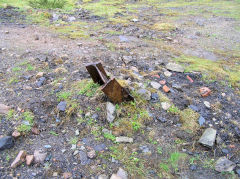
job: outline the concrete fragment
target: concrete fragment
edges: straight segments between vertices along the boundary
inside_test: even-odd
[[[225,157],[220,157],[216,162],[215,166],[215,170],[219,172],[231,172],[236,166],[236,164],[229,160]]]
[[[207,128],[204,132],[202,136],[201,137],[198,142],[203,145],[209,147],[213,147],[216,137],[216,130],[212,128]]]

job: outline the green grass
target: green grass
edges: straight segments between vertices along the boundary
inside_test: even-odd
[[[91,97],[95,95],[97,91],[98,87],[99,89],[99,84],[95,83],[91,80],[90,81],[88,80],[82,80],[78,85],[79,89],[80,87],[79,94],[82,95],[86,95],[87,97]]]
[[[29,0],[29,5],[34,8],[50,9],[54,9],[59,8],[61,9],[66,5],[67,1],[65,0]]]
[[[16,67],[12,68],[12,71],[15,72],[21,71],[21,67]]]
[[[105,138],[110,140],[114,142],[116,141],[116,137],[113,135],[109,133],[104,133],[103,137],[104,135],[104,139]]]
[[[22,124],[18,126],[17,129],[19,132],[26,133],[30,131],[32,127],[30,125]]]
[[[78,138],[76,137],[74,137],[70,139],[69,144],[77,144],[78,140]]]
[[[72,95],[73,94],[69,91],[64,91],[66,92],[60,92],[56,94],[56,95],[58,99],[58,101],[65,100],[69,99]]]
[[[223,61],[213,61],[194,57],[190,57],[182,56],[180,57],[175,59],[175,61],[183,64],[185,68],[185,72],[190,72],[197,71],[202,73],[206,80],[229,81],[230,84],[234,87],[240,87],[240,65],[236,64],[233,60],[232,62],[228,61],[229,62]],[[231,70],[224,70],[223,65],[227,65],[227,66],[231,67]]]

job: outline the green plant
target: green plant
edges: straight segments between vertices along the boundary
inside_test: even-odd
[[[161,147],[157,147],[157,153],[160,155],[162,155],[163,152]]]
[[[21,70],[21,67],[15,67],[11,69],[13,70],[11,71],[16,72]]]
[[[27,121],[29,121],[30,125],[34,124],[33,123],[34,117],[33,113],[32,113],[28,111],[26,112],[24,112],[23,115],[23,119]]]
[[[160,168],[166,172],[170,171],[169,170],[169,166],[167,164],[163,163],[161,163],[160,166]]]
[[[27,71],[33,71],[34,69],[34,68],[31,64],[27,64]]]
[[[30,125],[22,124],[17,127],[17,131],[25,133],[30,131],[31,130],[31,126]]]
[[[65,0],[30,0],[29,3],[30,6],[34,8],[41,8],[48,9],[63,8],[65,6],[66,2]]]
[[[115,142],[116,138],[115,136],[109,133],[104,133],[104,138],[111,140],[114,142]]]
[[[134,131],[138,131],[141,127],[141,124],[138,122],[132,121],[134,122],[130,122],[132,123],[132,127]]]
[[[180,112],[180,110],[174,105],[172,105],[167,111],[173,114],[179,114]]]
[[[7,115],[7,119],[9,119],[13,118],[15,113],[14,109],[13,109],[9,110],[9,111]]]
[[[70,91],[66,91],[64,92],[60,92],[56,94],[56,95],[58,99],[58,101],[65,100],[67,100],[70,96],[71,98],[71,94],[72,95]]]
[[[69,142],[71,144],[77,144],[78,140],[78,138],[76,137],[72,138],[71,138]]]
[[[88,97],[92,97],[96,92],[99,87],[99,84],[94,83],[92,80],[88,82],[83,80],[79,83],[80,90],[79,93],[81,95],[86,95]]]
[[[60,135],[58,134],[54,131],[53,131],[48,132],[52,135],[56,136]]]

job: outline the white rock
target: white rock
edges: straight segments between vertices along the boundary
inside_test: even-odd
[[[121,177],[121,179],[128,179],[128,175],[126,171],[121,168],[120,167],[117,173],[117,176]]]
[[[169,77],[173,74],[171,72],[167,71],[165,71],[164,74],[166,77]]]
[[[124,136],[119,136],[121,137],[116,137],[116,142],[121,143],[133,143],[133,138],[126,137]]]
[[[153,81],[150,83],[153,88],[155,89],[159,89],[161,86],[162,85],[157,82]]]
[[[114,106],[111,102],[107,102],[106,109],[107,107],[107,121],[110,122],[110,123],[114,121],[115,117],[115,109],[116,111],[115,104]]]
[[[180,65],[175,63],[168,63],[166,66],[167,69],[172,71],[179,72],[184,72],[184,68]]]
[[[164,110],[168,110],[171,106],[172,105],[167,102],[162,102],[161,105]]]
[[[78,136],[79,136],[80,132],[79,134],[79,130],[78,128],[75,132],[75,135]]]
[[[211,106],[209,102],[208,101],[204,101],[204,105],[208,108],[211,108]]]

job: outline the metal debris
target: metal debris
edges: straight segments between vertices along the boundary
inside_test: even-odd
[[[130,94],[128,90],[124,88],[119,84],[115,78],[111,78],[111,80],[107,75],[101,63],[99,62],[97,63],[92,63],[87,65],[86,68],[94,82],[99,84],[102,85],[102,86],[101,90],[106,94],[113,103],[120,103],[124,101],[131,101],[135,99],[130,95]]]

